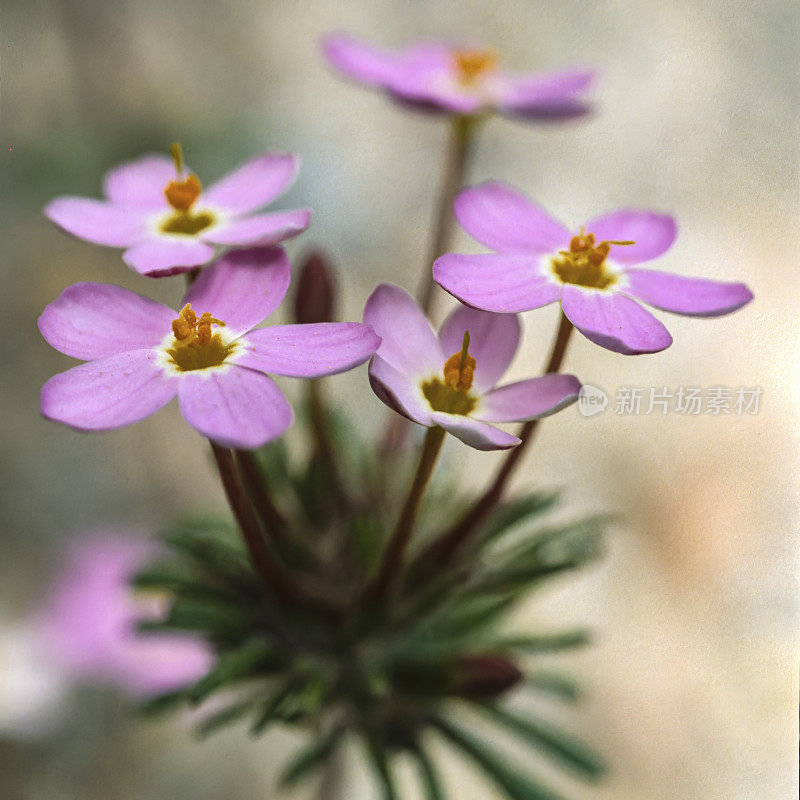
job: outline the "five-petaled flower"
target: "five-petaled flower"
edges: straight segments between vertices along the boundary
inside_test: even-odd
[[[438,258],[433,267],[434,279],[451,294],[471,306],[496,312],[511,313],[535,309],[559,300],[565,315],[584,336],[603,347],[626,355],[662,351],[673,342],[665,326],[636,301],[679,314],[710,317],[731,313],[749,302],[753,295],[745,284],[686,277],[635,267],[665,253],[676,237],[676,224],[671,216],[649,212],[620,210],[597,218],[573,232],[512,188],[499,182],[489,182],[463,190],[453,203],[456,216],[466,231],[496,253],[468,255],[450,253]]]
[[[140,622],[160,619],[166,611],[167,598],[152,594],[136,594],[129,582],[158,550],[136,531],[100,530],[86,534],[73,544],[52,590],[42,605],[37,631],[44,651],[61,667],[77,678],[110,682],[135,695],[150,695],[178,689],[197,681],[207,672],[213,661],[212,647],[204,640],[184,635],[146,635],[138,632],[137,627]]]
[[[495,314],[460,305],[445,320],[437,336],[417,303],[403,290],[391,284],[382,284],[371,295],[365,307],[364,319],[382,339],[381,344],[370,364],[369,373],[373,389],[381,400],[399,413],[424,426],[439,426],[478,450],[504,449],[516,446],[521,440],[490,424],[528,420],[549,415],[576,401],[581,385],[573,375],[551,374],[523,380],[495,388],[509,366],[517,350],[520,337],[520,324],[516,314]]]
[[[78,283],[66,289],[41,315],[38,326],[46,340],[62,353],[88,361],[54,377],[42,388],[41,409],[44,416],[82,430],[106,430],[131,424],[155,412],[177,395],[183,417],[203,435],[228,447],[256,448],[282,434],[292,421],[292,410],[277,385],[264,373],[311,378],[345,371],[365,362],[381,342],[369,326],[359,323],[332,323],[281,325],[252,330],[281,303],[290,282],[290,264],[284,251],[277,247],[232,250],[206,269],[189,289],[180,312],[120,288],[98,283]]]
[[[594,75],[592,70],[578,69],[538,73],[509,73],[500,69],[498,55],[489,48],[454,45],[440,42],[414,45],[399,52],[386,52],[346,35],[330,34],[323,41],[323,49],[330,63],[346,75],[361,83],[382,89],[395,99],[425,109],[463,116],[472,116],[492,112],[508,116],[542,120],[574,117],[586,114],[591,109],[582,94],[592,82]]]
[[[299,163],[297,156],[285,153],[268,152],[248,162],[204,190],[198,177],[185,169],[179,147],[173,145],[173,158],[156,154],[147,155],[111,170],[104,178],[105,200],[74,197],[58,197],[46,207],[45,214],[63,229],[79,238],[103,245],[124,248],[123,260],[137,272],[154,278],[187,271],[210,262],[219,248],[277,244],[304,231],[310,223],[310,209],[301,209],[253,214],[285,191],[295,178]]]

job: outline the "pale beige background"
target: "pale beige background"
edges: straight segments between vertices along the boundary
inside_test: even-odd
[[[41,343],[33,323],[43,306],[73,280],[106,280],[177,302],[180,281],[143,282],[124,268],[117,253],[70,240],[47,225],[39,210],[56,193],[97,194],[103,171],[122,159],[181,140],[193,167],[210,179],[266,147],[298,150],[305,160],[300,179],[284,203],[314,206],[316,220],[302,243],[321,242],[340,260],[348,317],[356,319],[373,284],[388,279],[413,289],[422,266],[446,133],[441,121],[403,112],[376,94],[345,84],[326,68],[316,48],[320,34],[336,27],[391,45],[438,36],[486,41],[515,69],[596,63],[600,70],[597,116],[582,123],[543,129],[496,119],[485,128],[470,179],[498,178],[514,182],[573,225],[605,209],[624,206],[666,209],[680,220],[680,239],[659,265],[682,273],[748,281],[757,300],[739,314],[713,321],[663,316],[676,340],[666,353],[633,359],[602,351],[577,336],[566,363],[580,377],[613,393],[621,386],[763,386],[758,416],[580,416],[574,408],[549,421],[519,477],[519,485],[563,485],[574,513],[604,509],[618,514],[604,562],[581,577],[565,579],[532,600],[516,621],[520,627],[589,623],[597,633],[593,649],[557,659],[586,683],[586,701],[577,710],[544,709],[595,744],[614,766],[610,780],[590,791],[544,765],[543,770],[569,797],[617,800],[783,800],[797,796],[798,340],[798,8],[792,1],[694,0],[431,2],[344,0],[333,2],[6,0],[2,22],[2,383],[0,604],[2,620],[17,620],[32,610],[65,541],[86,527],[119,520],[155,526],[174,513],[222,501],[199,438],[183,425],[174,406],[138,426],[112,434],[85,437],[38,419],[37,388],[67,361]],[[36,737],[0,736],[0,770],[12,798],[224,798],[234,800],[268,797],[275,765],[292,740],[279,736],[253,743],[234,732],[199,746],[175,726],[143,726],[123,716],[118,700],[91,693]],[[514,369],[521,376],[542,363],[556,318],[552,308],[527,317],[525,345]],[[371,423],[383,419],[362,372],[335,380],[335,391]],[[447,769],[457,800],[485,800],[497,795],[451,757]],[[469,453],[463,480],[477,483],[493,469],[494,457]],[[369,796],[356,769],[351,796]],[[465,449],[449,444],[450,469]],[[179,478],[187,459],[196,465],[189,477]]]

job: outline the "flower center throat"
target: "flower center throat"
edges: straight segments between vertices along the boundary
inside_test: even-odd
[[[560,258],[553,258],[552,269],[561,282],[596,289],[606,289],[615,283],[617,279],[616,275],[607,268],[606,261],[611,245],[628,246],[636,243],[632,241],[603,241],[596,244],[594,233],[585,233],[582,228],[580,234],[571,239],[569,249],[559,251]]]
[[[496,70],[499,58],[491,48],[480,48],[478,49],[458,49],[453,52],[453,60],[458,79],[463,85],[473,85],[488,74]]]
[[[211,316],[210,312],[203,312],[199,318],[188,302],[181,310],[177,318],[171,322],[174,339],[172,346],[166,350],[172,362],[180,371],[190,371],[220,366],[235,349],[235,344],[225,344],[219,332],[212,330],[213,325],[224,327],[225,323]]]
[[[473,381],[476,359],[469,354],[470,335],[466,331],[462,341],[462,349],[448,358],[443,367],[443,380],[437,377],[423,383],[421,387],[424,396],[433,410],[452,414],[467,415],[476,407],[477,400],[470,391]]]
[[[165,188],[164,193],[168,202],[174,211],[160,226],[161,232],[183,235],[194,235],[213,224],[214,215],[208,212],[192,212],[192,207],[202,192],[202,184],[198,176],[192,173],[182,177],[184,169],[182,150],[180,145],[176,143],[171,145],[170,149],[176,168],[176,179],[169,182]]]

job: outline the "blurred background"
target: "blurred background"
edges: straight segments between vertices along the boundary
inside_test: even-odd
[[[580,677],[586,695],[577,707],[544,710],[595,745],[613,766],[608,782],[591,790],[542,765],[552,784],[570,797],[633,800],[790,798],[797,796],[798,349],[798,56],[800,12],[793,0],[673,0],[426,2],[422,0],[226,0],[5,0],[2,18],[2,142],[0,192],[3,297],[0,399],[0,795],[6,800],[130,800],[143,798],[252,800],[271,796],[273,773],[295,741],[279,733],[254,742],[236,730],[197,744],[183,722],[139,722],[122,697],[109,688],[76,686],[35,649],[27,622],[37,611],[69,542],[87,529],[122,523],[152,531],[178,513],[223,506],[203,441],[181,421],[175,404],[143,423],[114,433],[84,436],[38,418],[38,390],[47,377],[73,363],[44,344],[34,324],[39,313],[66,285],[82,279],[116,283],[176,305],[183,291],[180,278],[146,282],[125,268],[118,252],[70,239],[45,221],[40,209],[57,194],[98,196],[103,172],[120,161],[180,140],[191,166],[206,183],[266,148],[295,150],[304,157],[300,178],[278,207],[313,206],[313,228],[288,248],[294,258],[313,243],[326,247],[340,268],[344,319],[357,319],[373,285],[387,279],[414,290],[424,265],[447,131],[443,120],[406,111],[335,76],[319,55],[321,34],[337,28],[391,47],[432,37],[486,42],[510,68],[523,70],[590,64],[599,67],[598,114],[582,122],[543,127],[495,119],[483,128],[469,180],[510,180],[572,226],[608,208],[646,207],[669,211],[680,220],[679,240],[658,265],[680,273],[748,282],[757,298],[741,312],[716,320],[665,318],[676,344],[662,354],[627,359],[575,339],[566,367],[611,396],[606,412],[584,419],[574,407],[548,421],[517,479],[519,485],[563,487],[572,514],[609,510],[616,515],[604,560],[581,576],[569,576],[532,599],[514,622],[519,629],[590,625],[595,643],[587,651],[552,657],[554,665]],[[762,387],[757,415],[616,414],[613,400],[620,387],[682,387]],[[521,377],[542,365],[557,320],[555,307],[527,316],[524,345],[513,370]],[[361,370],[328,383],[365,426],[385,420]],[[444,468],[463,469],[464,482],[480,483],[497,461],[450,441]],[[445,755],[448,778],[459,800],[496,797],[463,762]],[[370,796],[357,765],[348,776],[352,798]],[[461,234],[456,250],[475,247]]]

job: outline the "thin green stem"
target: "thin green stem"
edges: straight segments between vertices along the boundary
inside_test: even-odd
[[[421,558],[436,566],[448,563],[453,559],[469,540],[477,528],[501,499],[511,476],[529,446],[534,439],[541,420],[536,419],[525,422],[518,433],[521,443],[509,451],[491,485],[472,507],[438,540],[425,552]],[[560,370],[573,329],[572,325],[562,312],[558,329],[546,368],[544,373],[555,373]]]
[[[275,505],[269,493],[265,475],[253,452],[248,450],[234,450],[236,463],[242,476],[243,483],[253,507],[261,521],[273,539],[278,540],[284,539],[287,526],[286,520],[281,512]]]
[[[433,262],[447,250],[451,242],[455,222],[452,210],[453,199],[463,185],[466,172],[473,151],[474,133],[479,118],[472,116],[456,116],[452,119],[450,138],[445,164],[445,169],[438,204],[434,235],[425,265],[425,272],[419,293],[419,304],[426,313],[430,311],[433,301],[434,284],[431,269]]]
[[[275,597],[283,603],[293,600],[295,594],[295,589],[287,578],[283,569],[274,558],[266,544],[240,479],[232,451],[211,441],[211,447],[219,472],[221,480],[227,499],[242,535],[253,565]]]
[[[385,551],[380,569],[371,587],[369,594],[378,597],[387,597],[399,582],[407,550],[412,534],[421,501],[438,458],[444,439],[445,431],[437,425],[428,429],[424,441],[418,466],[408,495],[391,538]]]
[[[330,436],[329,422],[322,391],[321,379],[314,379],[306,382],[309,415],[314,438],[316,451],[324,466],[339,510],[346,513],[350,506],[349,497],[341,477],[341,473],[336,459],[335,448]]]

